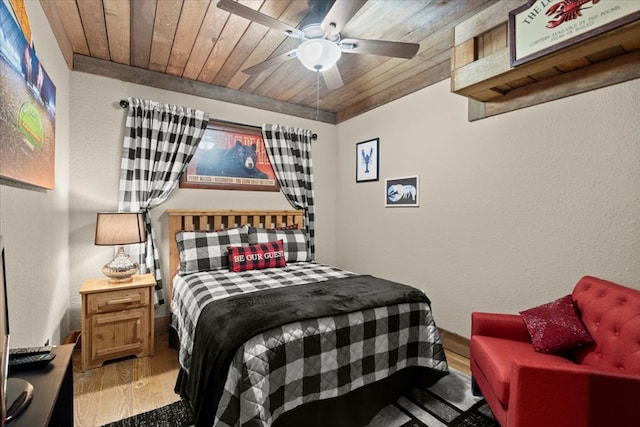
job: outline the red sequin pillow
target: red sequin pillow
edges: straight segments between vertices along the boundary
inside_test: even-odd
[[[536,351],[546,353],[560,353],[587,344],[593,343],[593,339],[579,317],[570,294],[555,301],[520,312],[528,331]]]
[[[257,270],[271,268],[284,267],[286,264],[283,246],[283,240],[276,241],[245,246],[228,246],[229,256],[230,271],[239,272],[249,270]]]

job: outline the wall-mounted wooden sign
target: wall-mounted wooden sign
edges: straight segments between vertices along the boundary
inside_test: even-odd
[[[636,0],[532,0],[509,13],[509,36],[510,60],[511,66],[516,66],[527,62],[625,24],[640,19],[640,1]]]

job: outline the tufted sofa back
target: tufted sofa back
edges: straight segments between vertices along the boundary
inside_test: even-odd
[[[615,370],[621,373],[640,375],[640,291],[612,283],[595,277],[585,276],[578,282],[573,291],[572,295],[581,313],[582,320],[595,341],[595,345],[584,348],[576,355],[578,363],[610,371]]]

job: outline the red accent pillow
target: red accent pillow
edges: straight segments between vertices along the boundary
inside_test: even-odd
[[[578,314],[571,295],[568,295],[555,301],[520,312],[528,331],[536,351],[546,353],[558,353],[595,342],[581,320]]]
[[[257,270],[271,268],[284,267],[286,264],[283,246],[283,240],[279,240],[273,242],[263,243],[246,246],[228,246],[229,253],[228,253],[230,268],[231,271],[238,272],[249,270]]]

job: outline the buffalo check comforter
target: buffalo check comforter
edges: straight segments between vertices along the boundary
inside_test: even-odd
[[[424,293],[413,288],[369,276],[361,276],[317,263],[294,263],[285,268],[233,273],[221,271],[188,275],[174,283],[173,323],[179,335],[181,372],[177,387],[193,402],[195,426],[269,426],[283,413],[311,401],[339,396],[387,377],[407,367],[419,366],[446,373],[447,364],[427,298]]]

